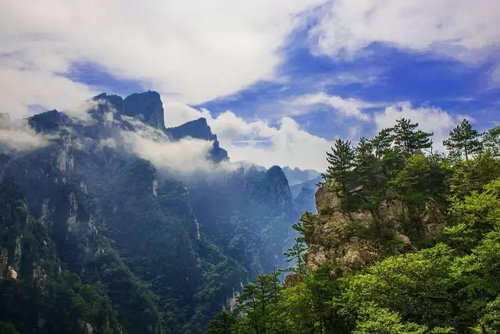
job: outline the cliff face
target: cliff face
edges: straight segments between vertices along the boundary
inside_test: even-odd
[[[328,190],[324,184],[316,191],[315,200],[317,215],[307,211],[301,218],[304,225],[306,242],[308,246],[307,263],[310,270],[314,270],[320,265],[327,263],[335,264],[344,272],[352,270],[359,270],[389,255],[414,251],[426,240],[434,239],[443,226],[443,215],[438,206],[430,200],[417,216],[411,215],[408,207],[397,199],[384,200],[376,210],[368,210],[346,211],[343,205],[344,199],[340,197],[334,192]]]

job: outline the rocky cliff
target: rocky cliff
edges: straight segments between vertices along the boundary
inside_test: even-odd
[[[305,231],[305,240],[308,246],[307,265],[311,271],[323,264],[328,263],[339,266],[342,271],[359,270],[364,268],[389,255],[414,251],[426,240],[434,239],[442,228],[444,221],[443,215],[439,207],[434,201],[430,200],[426,203],[425,208],[417,217],[410,217],[408,207],[402,202],[396,199],[387,198],[374,210],[346,210],[344,203],[346,199],[339,196],[333,191],[329,190],[328,185],[322,185],[315,194],[315,203],[318,214],[307,212],[301,217]],[[415,233],[416,229],[420,233]]]

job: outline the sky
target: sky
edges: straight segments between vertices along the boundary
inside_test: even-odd
[[[247,161],[268,167],[275,164],[323,171],[326,166],[325,154],[336,138],[350,139],[354,145],[362,135],[369,138],[401,117],[420,123],[420,129],[434,133],[434,150],[443,150],[442,141],[456,124],[466,117],[478,130],[483,131],[499,123],[500,117],[500,0],[336,0],[330,1],[308,0],[199,0],[167,1],[95,0],[81,1],[35,0],[18,1],[0,0],[2,4],[0,15],[0,113],[8,113],[13,119],[25,117],[48,109],[69,110],[101,92],[114,93],[122,96],[146,90],[158,90],[163,100],[166,126],[174,126],[204,116],[233,161]]]

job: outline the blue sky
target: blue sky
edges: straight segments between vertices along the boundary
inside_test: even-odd
[[[91,1],[88,6],[71,5],[55,0],[48,4],[10,4],[4,14],[0,68],[11,85],[0,97],[5,110],[15,117],[22,117],[42,108],[73,108],[76,102],[103,91],[123,95],[148,89],[160,91],[166,112],[166,124],[173,126],[198,117],[205,117],[234,161],[246,160],[267,166],[275,164],[324,169],[324,152],[337,136],[355,141],[361,136],[372,137],[379,129],[391,125],[397,118],[408,117],[420,123],[423,129],[435,133],[436,149],[442,149],[441,141],[455,124],[466,116],[477,129],[484,130],[498,124],[500,117],[500,25],[500,5],[495,0],[391,1],[381,3],[366,1],[258,1],[252,4],[236,1],[230,5],[222,1],[205,2],[191,1],[181,4],[170,1],[152,1],[138,12],[131,1]],[[29,19],[30,25],[21,25]]]

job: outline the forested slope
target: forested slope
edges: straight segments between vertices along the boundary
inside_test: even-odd
[[[306,211],[294,228],[302,234],[287,254],[296,264],[281,284],[278,272],[263,275],[245,288],[233,310],[221,313],[214,318],[207,333],[477,333],[500,333],[500,151],[498,126],[481,135],[465,120],[450,133],[450,138],[444,142],[449,151],[448,156],[431,153],[431,134],[418,130],[417,124],[401,118],[393,128],[382,130],[374,139],[361,139],[354,149],[348,141],[338,140],[327,156],[329,168],[323,176],[324,182],[316,194],[317,215]]]

